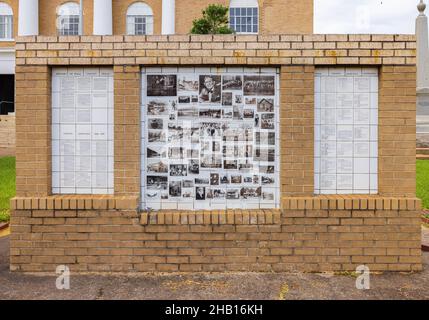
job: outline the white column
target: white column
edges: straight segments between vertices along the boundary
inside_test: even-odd
[[[424,12],[427,6],[421,1],[418,7],[420,13],[416,20],[416,29],[417,51],[417,88],[420,89],[425,88],[429,88],[429,64],[428,25],[428,19]]]
[[[18,36],[30,36],[39,35],[39,0],[19,0],[18,26]]]
[[[93,22],[94,26],[93,33],[95,35],[113,35],[112,8],[112,0],[94,0],[94,17]]]
[[[175,0],[162,0],[162,34],[165,35],[174,34],[175,32]]]

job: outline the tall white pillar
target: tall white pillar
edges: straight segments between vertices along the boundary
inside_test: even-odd
[[[19,0],[18,27],[18,36],[30,36],[39,35],[39,0]]]
[[[420,13],[416,20],[416,29],[417,51],[417,88],[429,88],[429,49],[428,40],[429,42],[428,33],[428,19],[424,12],[427,6],[421,1],[418,7]]]
[[[162,34],[164,35],[175,34],[175,0],[162,0]]]
[[[93,25],[94,23],[93,34],[96,35],[112,35],[113,33],[112,7],[112,0],[94,0],[94,14]]]

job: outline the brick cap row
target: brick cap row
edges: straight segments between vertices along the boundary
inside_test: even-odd
[[[201,211],[186,211],[168,210],[156,212],[145,212],[141,214],[140,223],[143,225],[269,225],[280,224],[281,220],[281,211],[272,209],[259,209],[257,210],[223,210]]]
[[[300,197],[284,197],[282,200],[282,206],[283,210],[391,210],[412,211],[421,210],[421,200],[417,198],[407,197],[393,197],[371,196],[360,196],[334,195],[332,196]]]
[[[282,210],[391,210],[414,211],[422,209],[421,200],[417,198],[409,197],[356,196],[334,195],[332,196],[285,197],[282,198]],[[137,211],[139,207],[139,196],[109,196],[105,195],[99,196],[65,195],[66,196],[56,195],[57,196],[39,197],[16,197],[11,200],[11,210],[135,210]],[[261,209],[259,210],[237,210],[215,211],[198,211],[194,212],[186,211],[172,211],[164,210],[159,213],[166,215],[171,215],[187,213],[192,215],[210,213],[226,215],[242,214],[249,215],[275,215],[280,214],[280,210]],[[146,214],[148,223],[153,220],[158,224],[158,213],[150,213],[143,213]],[[142,218],[143,223],[146,218]]]
[[[72,195],[63,196],[55,195],[57,196],[39,197],[16,197],[12,199],[10,204],[12,210],[137,210],[139,206],[139,196],[86,196]]]
[[[205,35],[177,34],[175,35],[154,35],[140,36],[124,35],[102,36],[21,36],[16,38],[16,43],[47,42],[125,42],[168,42],[172,41],[189,42],[252,42],[256,41],[265,42],[287,41],[296,42],[314,42],[337,41],[343,42],[352,41],[375,41],[379,42],[416,41],[415,35],[407,34],[388,35],[384,34],[283,34],[261,35]]]

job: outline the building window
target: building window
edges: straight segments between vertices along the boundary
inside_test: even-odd
[[[247,1],[241,0],[232,0],[230,3],[230,27],[237,33],[258,33],[259,29],[259,16],[258,1],[256,0]]]
[[[150,6],[142,2],[138,2],[133,4],[128,8],[127,13],[127,35],[148,35],[153,34],[153,12]]]
[[[0,2],[0,39],[4,40],[5,39],[13,39],[13,13],[11,8],[8,4]]]
[[[80,11],[79,5],[76,3],[69,2],[62,5],[58,8],[57,28],[59,36],[68,36],[79,35]]]

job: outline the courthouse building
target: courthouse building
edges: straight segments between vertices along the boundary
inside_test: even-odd
[[[16,126],[17,196],[12,200],[11,271],[53,272],[57,265],[68,265],[72,271],[304,271],[353,270],[364,263],[372,270],[408,271],[421,270],[419,203],[415,193],[416,85],[416,37],[409,35],[313,35],[313,1],[257,0],[205,1],[173,0],[152,1],[86,0],[79,2],[38,0],[0,1],[0,32],[2,51],[1,73],[10,74],[4,81],[16,82]],[[210,2],[229,6],[230,27],[236,32],[231,35],[188,35],[193,22]]]

